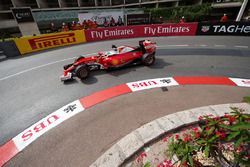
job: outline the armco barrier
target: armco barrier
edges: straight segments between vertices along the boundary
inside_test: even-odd
[[[56,47],[70,45],[75,44],[82,43],[86,42],[84,30],[76,30],[76,31],[62,32],[58,33],[54,33],[36,36],[29,37],[25,37],[19,38],[14,40],[21,54],[23,54],[37,51],[44,50],[51,48],[55,48]]]
[[[0,42],[0,50],[4,52],[2,53],[8,58],[13,57],[20,56],[20,53],[17,47],[16,46],[14,41],[7,41],[3,42]]]
[[[196,35],[230,35],[245,36],[249,36],[250,34],[250,22],[229,22],[223,23],[219,22],[215,23],[206,22],[202,22],[198,24],[197,32]]]
[[[150,25],[132,26],[112,27],[106,28],[102,28],[87,30],[85,32],[86,39],[88,42],[93,41],[105,40],[116,39],[127,38],[144,37],[165,36],[192,36],[196,35],[196,31],[197,29],[198,23],[186,23],[182,24],[158,24]]]
[[[14,40],[21,54],[29,53],[56,47],[88,42],[104,40],[120,39],[127,38],[146,37],[169,36],[184,36],[207,35],[236,35],[249,36],[250,30],[250,22],[237,22],[217,23],[213,23],[205,22],[199,23],[195,22],[193,23],[164,24],[141,25],[137,26],[127,26],[115,27],[101,28],[86,30],[80,30],[65,32],[48,34],[44,35],[29,37],[20,38]]]

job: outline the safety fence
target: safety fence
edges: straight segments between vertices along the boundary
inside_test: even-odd
[[[159,24],[132,26],[124,26],[116,27],[100,28],[85,30],[78,30],[66,32],[55,33],[40,35],[39,36],[25,37],[14,39],[17,48],[21,55],[25,54],[57,47],[88,42],[104,40],[119,39],[126,38],[147,37],[170,36],[184,36],[207,35],[230,35],[245,36],[249,36],[250,32],[250,22],[232,22],[220,23],[203,22],[199,23],[196,22],[192,23],[166,24]]]

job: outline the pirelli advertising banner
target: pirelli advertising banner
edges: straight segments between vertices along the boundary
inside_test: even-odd
[[[86,30],[85,32],[87,42],[88,41],[93,41],[106,40],[113,39],[128,38],[143,37],[164,36],[194,36],[196,33],[198,23],[186,23],[182,24],[157,24],[151,25],[131,26],[114,27],[102,28]]]
[[[202,22],[198,24],[197,35],[226,35],[249,36],[250,34],[250,22],[232,22],[220,23],[222,22],[214,23],[206,22]]]
[[[84,30],[77,30],[75,31],[63,32],[57,33],[53,33],[42,35],[29,37],[25,37],[19,38],[14,40],[21,54],[31,53],[32,52],[44,50],[61,46],[63,46],[81,43],[86,42],[85,35],[86,34],[82,31]]]

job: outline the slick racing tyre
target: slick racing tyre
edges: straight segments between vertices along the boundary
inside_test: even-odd
[[[155,53],[151,54],[147,54],[147,53],[143,55],[142,58],[142,64],[146,66],[150,66],[150,65],[154,64],[155,60]]]
[[[86,79],[88,77],[89,73],[89,68],[85,65],[79,65],[76,69],[75,71],[76,75],[79,79]]]

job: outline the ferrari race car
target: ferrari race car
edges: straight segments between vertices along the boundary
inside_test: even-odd
[[[94,56],[86,57],[81,56],[74,61],[74,63],[65,65],[64,68],[64,73],[61,77],[61,81],[64,81],[74,79],[76,76],[80,79],[86,79],[89,75],[90,71],[104,69],[109,70],[107,69],[111,69],[123,67],[132,64],[137,64],[141,63],[146,66],[148,66],[152,65],[155,61],[155,59],[156,43],[148,40],[141,40],[143,41],[139,41],[139,46],[135,47],[127,46],[120,46],[118,47],[114,45],[112,45],[112,50],[105,52],[99,52],[98,55]]]

